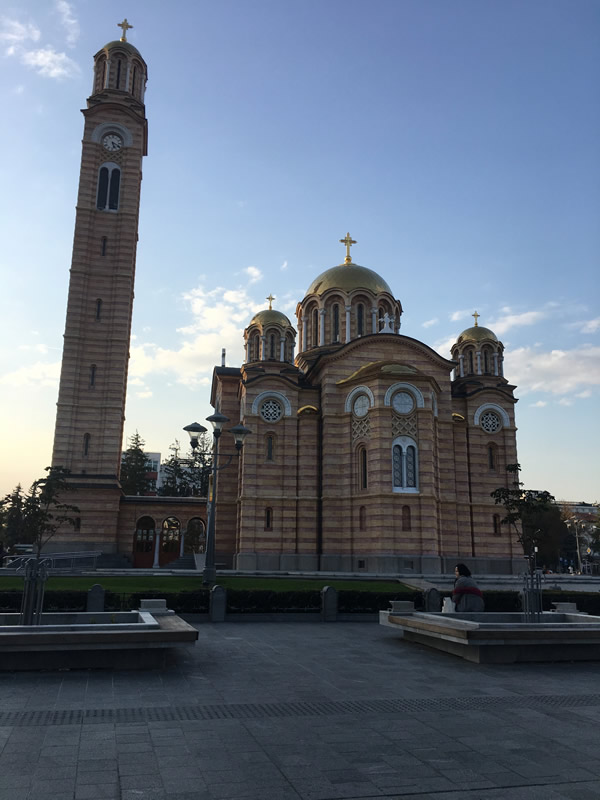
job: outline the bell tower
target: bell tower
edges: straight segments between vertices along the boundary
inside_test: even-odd
[[[131,27],[126,19],[120,24],[122,37],[105,45],[94,57],[93,91],[84,110],[84,130],[60,383],[52,464],[70,469],[75,492],[71,499],[81,510],[80,530],[66,534],[73,548],[102,545],[103,551],[115,550],[120,494],[119,479],[131,329],[143,155],[147,155],[147,124],[144,101],[148,67],[137,49],[126,40],[126,32]]]

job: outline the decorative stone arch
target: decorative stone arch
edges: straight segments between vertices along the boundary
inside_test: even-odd
[[[252,404],[252,414],[255,415],[259,413],[260,406],[262,402],[268,399],[277,399],[283,406],[285,416],[291,416],[292,411],[291,408],[291,404],[288,398],[283,393],[273,390],[269,390],[261,393],[255,398]]]
[[[106,122],[98,125],[93,131],[91,135],[91,140],[96,143],[100,143],[105,134],[115,132],[120,134],[124,141],[124,145],[129,147],[133,145],[133,137],[129,129],[119,123],[113,122]]]
[[[485,403],[478,407],[474,415],[474,425],[478,426],[482,414],[487,411],[494,411],[500,416],[503,426],[506,427],[510,426],[510,419],[506,411],[499,405],[492,403]]]
[[[350,412],[352,409],[352,405],[355,398],[360,394],[365,394],[369,397],[370,408],[373,408],[375,404],[374,397],[373,393],[370,388],[364,385],[362,385],[354,388],[347,396],[345,402],[345,412]]]
[[[413,398],[418,409],[419,408],[424,408],[424,399],[423,395],[419,389],[411,384],[401,382],[393,384],[388,388],[384,397],[384,406],[391,407],[392,396],[398,391],[407,391]]]

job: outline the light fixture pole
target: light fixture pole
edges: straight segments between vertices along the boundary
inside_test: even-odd
[[[577,555],[578,568],[579,574],[582,574],[582,563],[580,550],[579,535],[579,529],[578,527],[581,521],[574,518],[567,521],[568,527],[572,527],[575,532]]]
[[[219,452],[219,442],[225,423],[229,422],[228,418],[217,411],[206,419],[213,425],[212,491],[210,495],[208,507],[207,534],[205,564],[203,572],[203,584],[208,585],[214,584],[216,577],[215,546],[215,518],[217,490],[217,475],[218,471],[227,467],[233,458],[234,454],[225,454],[228,460],[223,464],[218,466]],[[245,438],[251,431],[240,423],[229,430],[234,436],[237,457],[239,457]],[[194,451],[198,445],[198,437],[200,433],[206,432],[206,428],[196,422],[183,428],[190,434],[191,446]]]

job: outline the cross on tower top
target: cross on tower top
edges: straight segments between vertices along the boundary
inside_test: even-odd
[[[350,251],[350,247],[358,242],[352,239],[349,233],[347,233],[345,238],[339,240],[341,244],[345,244],[347,252],[345,259],[345,264],[351,264],[352,262]]]
[[[128,29],[133,29],[131,28],[135,27],[129,24],[126,17],[122,22],[117,24],[117,27],[121,27],[122,31],[122,34],[119,40],[124,42],[127,41],[126,35]]]
[[[475,327],[478,327],[478,319],[480,315],[476,312],[472,315],[475,319]]]
[[[275,298],[270,292],[270,295],[266,298],[269,302],[269,310],[272,310],[272,301],[277,298]]]

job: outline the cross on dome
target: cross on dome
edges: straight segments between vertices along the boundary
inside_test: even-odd
[[[350,247],[358,242],[352,239],[349,233],[347,233],[345,238],[339,240],[341,244],[345,244],[347,252],[346,254],[345,261],[346,264],[351,264],[352,262],[350,251]]]
[[[122,34],[119,40],[124,42],[127,41],[126,34],[128,29],[133,29],[131,28],[135,27],[129,24],[126,17],[122,22],[117,24],[117,27],[121,27],[122,31]]]
[[[472,316],[474,317],[475,321],[475,327],[478,327],[478,319],[480,316],[476,311]]]
[[[266,298],[269,302],[269,310],[272,310],[272,301],[277,298],[275,298],[270,292],[270,295]]]

